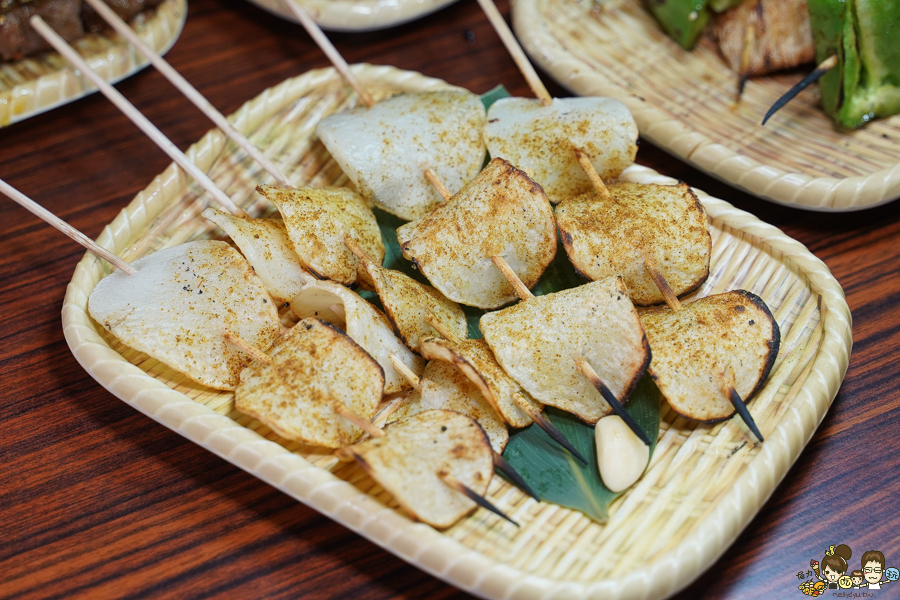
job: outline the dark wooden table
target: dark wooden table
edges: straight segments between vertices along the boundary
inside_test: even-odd
[[[321,598],[462,598],[468,595],[425,574],[145,417],[101,388],[74,360],[63,338],[59,315],[65,287],[83,250],[12,203],[2,200],[0,250],[0,391],[0,598],[136,597]],[[807,448],[760,513],[725,555],[677,598],[722,598],[799,597],[797,574],[832,544],[846,543],[859,553],[869,548],[884,551],[890,566],[900,566],[900,435],[900,360],[900,203],[856,214],[834,215],[803,212],[759,201],[709,178],[645,143],[637,160],[727,200],[782,228],[825,261],[845,289],[853,315],[855,345],[846,379],[833,406]],[[92,237],[170,162],[102,97],[95,95],[0,131],[0,176]],[[240,0],[192,0],[185,30],[167,58],[225,114],[281,80],[328,63],[303,31]],[[501,82],[515,95],[530,93],[473,0],[465,1],[415,23],[381,32],[331,36],[349,62],[371,62],[420,71],[481,93]],[[117,87],[183,149],[212,126],[156,73],[147,70]],[[873,595],[900,598],[900,582]]]

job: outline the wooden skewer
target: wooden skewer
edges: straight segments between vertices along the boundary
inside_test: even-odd
[[[739,74],[735,105],[739,104],[747,80],[749,77],[748,72],[756,37],[756,27],[754,23],[748,23],[745,32],[739,68]]]
[[[424,171],[424,175],[439,193],[445,202],[451,199],[452,194],[439,177],[430,167]]]
[[[383,431],[361,416],[354,412],[341,402],[335,401],[332,406],[333,411],[338,415],[348,420],[374,438],[381,437],[385,435]]]
[[[521,410],[554,441],[569,452],[582,463],[586,465],[588,461],[568,439],[540,412],[535,409],[527,400],[519,394],[513,394],[513,400],[517,407]]]
[[[245,212],[230,198],[204,173],[195,165],[155,126],[111,85],[98,75],[77,52],[48,26],[40,16],[34,15],[28,20],[32,27],[56,50],[79,70],[121,111],[179,166],[189,174],[221,205],[234,214],[240,216],[247,216]]]
[[[121,35],[145,57],[149,60],[159,72],[183,94],[221,130],[252,158],[264,168],[282,186],[293,187],[288,177],[239,131],[232,126],[224,115],[220,112],[197,90],[157,53],[144,43],[124,20],[123,20],[101,0],[85,0],[113,29]]]
[[[733,382],[733,377],[729,377],[723,372],[719,377],[723,392],[726,395],[738,414],[747,426],[760,442],[765,441],[745,403],[734,387]]]
[[[388,357],[394,369],[410,383],[414,389],[419,390],[420,378],[405,364],[402,361],[396,354],[392,353]]]
[[[478,0],[479,4],[528,84],[534,94],[541,102],[545,106],[552,104],[552,97],[540,79],[523,50],[492,0]]]
[[[665,301],[669,308],[676,312],[682,309],[682,306],[676,295],[662,273],[656,260],[650,256],[645,256],[644,261],[645,268],[661,293]]]
[[[504,459],[502,455],[492,450],[493,461],[495,469],[510,480],[514,485],[518,487],[528,495],[538,501],[542,500],[541,499],[509,462]]]
[[[578,161],[593,185],[595,190],[603,201],[610,201],[614,198],[596,170],[588,155],[582,149],[576,148],[574,150]]]
[[[648,436],[630,414],[625,410],[623,406],[612,392],[605,384],[589,363],[581,357],[576,357],[575,360],[577,367],[600,393],[616,414],[622,419],[641,441],[650,446],[651,442]]]
[[[370,108],[376,103],[350,70],[349,66],[321,29],[318,25],[300,5],[293,0],[284,0],[287,5],[310,36],[325,54],[337,70],[356,92],[361,102]]]
[[[138,270],[108,250],[100,246],[81,232],[35,202],[4,181],[0,179],[0,190],[11,199],[91,252],[104,259],[117,268],[129,275],[136,274]]]
[[[826,59],[814,70],[802,80],[777,100],[767,112],[762,121],[763,126],[774,113],[778,111],[807,87],[819,79],[838,64],[838,55],[833,55]]]
[[[478,494],[447,472],[441,471],[437,475],[447,486],[461,493],[480,506],[496,514],[518,527],[520,525],[504,513],[484,497]]]
[[[345,246],[360,260],[366,263],[375,264],[375,262],[361,246],[352,238],[348,234],[344,234],[343,241]]]
[[[429,325],[439,333],[443,337],[454,345],[458,345],[462,343],[462,340],[451,331],[449,329],[431,310],[428,310],[424,320]]]
[[[225,330],[223,334],[224,339],[250,356],[254,360],[264,365],[268,365],[271,364],[271,358],[261,350],[240,337],[230,330]]]
[[[534,296],[509,265],[502,256],[496,255],[490,257],[492,261],[503,274],[513,287],[517,295],[524,301],[534,298]]]
[[[408,399],[408,396],[401,396],[396,398],[395,398],[387,405],[373,418],[372,422],[376,427],[383,428],[390,417],[405,404]]]

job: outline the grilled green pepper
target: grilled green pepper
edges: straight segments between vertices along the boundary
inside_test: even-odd
[[[644,0],[645,5],[654,16],[664,31],[686,50],[693,49],[710,18],[713,11],[718,13],[739,4],[742,0]]]
[[[900,0],[807,0],[816,48],[817,62],[837,54],[839,64],[820,79],[823,108],[839,125],[850,128],[858,128],[874,118],[885,117],[900,112]]]

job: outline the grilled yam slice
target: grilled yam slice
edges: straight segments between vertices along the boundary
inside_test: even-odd
[[[478,387],[473,383],[458,369],[453,364],[437,360],[428,362],[420,379],[419,388],[393,416],[391,420],[394,421],[410,417],[426,410],[437,409],[451,410],[464,414],[477,421],[488,437],[492,447],[498,454],[502,453],[509,439],[509,435],[506,425],[480,392]]]
[[[645,371],[650,360],[650,349],[638,316],[620,277],[612,277],[548,295],[536,297],[500,311],[485,314],[480,318],[479,326],[497,361],[510,376],[538,401],[572,413],[589,423],[595,423],[602,417],[611,412],[611,408],[589,381],[576,367],[575,358],[582,357],[591,365],[618,400],[625,401]]]
[[[312,276],[304,270],[289,238],[284,223],[279,219],[259,219],[235,216],[211,207],[204,210],[202,216],[217,224],[234,242],[260,278],[272,297],[279,302],[289,302],[292,298]]]
[[[423,175],[430,167],[453,193],[478,174],[486,152],[482,136],[485,119],[485,109],[479,97],[465,90],[411,93],[402,94],[380,102],[371,108],[361,107],[331,115],[317,125],[317,134],[332,155],[363,196],[385,210],[407,220],[420,218],[443,201]]]
[[[384,260],[385,252],[378,224],[372,212],[358,194],[346,188],[316,188],[286,189],[263,185],[256,189],[276,205],[282,217],[295,251],[305,267],[319,278],[332,280],[345,285],[352,285],[358,281],[358,258],[344,245],[344,236],[348,235],[379,264]]]
[[[343,328],[351,338],[370,354],[383,367],[385,380],[384,393],[389,394],[407,389],[412,386],[402,375],[395,370],[389,357],[392,353],[411,370],[418,375],[422,373],[426,361],[410,351],[394,333],[389,320],[376,308],[350,290],[336,283],[327,281],[315,281],[307,284],[291,301],[291,309],[300,318],[317,317]],[[343,314],[338,314],[331,308],[336,305],[341,306]]]
[[[637,150],[638,129],[630,112],[624,104],[610,98],[587,97],[579,98],[554,99],[549,107],[543,106],[539,100],[522,98],[502,98],[491,106],[485,131],[485,139],[491,156],[504,158],[517,167],[534,173],[533,178],[541,185],[552,202],[557,203],[566,198],[591,191],[591,184],[577,160],[574,149],[580,149],[588,156],[603,180],[614,179],[627,167],[633,163]]]
[[[468,327],[465,314],[458,304],[446,298],[436,289],[418,282],[401,272],[384,268],[369,262],[363,261],[363,265],[372,281],[387,314],[400,336],[409,348],[416,352],[420,352],[420,340],[438,335],[436,331],[423,320],[430,311],[461,339],[467,337]]]
[[[131,276],[116,270],[97,284],[88,300],[91,317],[125,344],[149,355],[204,385],[218,389],[233,390],[239,381],[239,374],[249,361],[244,354],[226,344],[223,334],[227,328],[258,348],[268,348],[281,332],[275,304],[247,261],[227,243],[218,241],[195,241],[160,251],[131,263],[139,272]]]
[[[392,494],[400,506],[415,519],[441,529],[449,527],[476,508],[476,504],[461,493],[452,489],[441,479],[441,475],[448,475],[482,496],[486,493],[493,473],[492,451],[485,434],[474,420],[459,413],[442,410],[428,410],[403,421],[395,422],[385,428],[385,436],[368,440],[340,451],[341,456],[354,458],[379,484]]]
[[[815,58],[814,42],[806,0],[747,0],[716,17],[711,29],[712,37],[717,40],[720,52],[730,68],[744,76],[762,75],[812,62]],[[748,40],[751,44],[748,64],[742,66],[742,60]],[[748,37],[747,27],[753,27],[753,34]]]
[[[413,261],[435,287],[452,301],[481,308],[495,308],[511,302],[517,297],[511,285],[491,261],[493,254],[502,256],[527,286],[534,286],[556,253],[555,225],[551,208],[542,189],[523,172],[504,160],[495,158],[480,174],[447,202],[423,218],[400,227],[397,234],[404,256]]]
[[[527,395],[518,383],[509,376],[498,363],[485,340],[463,340],[458,344],[446,340],[434,338],[424,340],[421,347],[423,355],[430,360],[439,360],[453,364],[473,383],[498,414],[511,426],[519,428],[529,425],[533,420],[517,406],[517,400],[530,405],[535,412],[541,412],[543,407]]]
[[[563,243],[571,261],[577,270],[590,279],[597,280],[617,275],[622,275],[631,299],[637,306],[663,303],[664,298],[644,267],[644,258],[655,258],[663,275],[678,296],[698,288],[708,278],[711,250],[711,238],[704,209],[688,185],[680,184],[676,186],[650,185],[623,182],[608,185],[613,201],[603,201],[593,192],[565,200],[557,208],[555,215]]]
[[[736,412],[722,389],[722,375],[730,369],[736,391],[745,401],[750,399],[763,384],[776,358],[780,344],[780,330],[767,306],[758,296],[742,289],[703,298],[684,306],[681,311],[674,312],[665,307],[642,312],[641,316],[653,354],[649,372],[674,410],[686,418],[709,422],[716,422],[730,417]]]
[[[284,336],[270,354],[271,363],[252,362],[241,374],[241,380],[235,392],[235,408],[241,412],[257,419],[283,437],[312,445],[336,448],[356,442],[362,437],[364,431],[349,421],[336,415],[333,408],[336,401],[367,420],[373,417],[381,400],[384,381],[382,369],[370,355],[344,333],[319,319],[309,318],[301,321]]]

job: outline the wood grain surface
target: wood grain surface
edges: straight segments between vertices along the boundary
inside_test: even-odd
[[[9,201],[0,200],[0,394],[0,598],[353,598],[357,600],[468,597],[465,593],[425,574],[138,413],[96,384],[70,354],[60,327],[60,310],[66,285],[83,250]],[[895,498],[900,492],[900,399],[898,395],[900,319],[900,202],[855,215],[817,214],[772,205],[729,188],[644,143],[637,160],[731,202],[780,227],[824,260],[844,287],[854,319],[854,348],[847,377],[833,406],[805,451],[760,513],[719,561],[676,598],[734,599],[799,597],[797,572],[807,571],[810,559],[821,560],[829,545],[848,544],[853,550],[852,569],[865,549],[882,550],[891,566],[900,566],[900,515]],[[169,161],[102,97],[95,95],[0,131],[0,176],[93,238]],[[278,19],[240,0],[192,0],[184,32],[167,58],[226,115],[269,86],[327,62],[300,27]],[[349,62],[369,62],[420,71],[481,93],[502,82],[515,95],[530,93],[473,0],[466,0],[420,21],[381,32],[330,36]],[[183,150],[212,125],[156,73],[146,70],[117,86]],[[900,597],[900,581],[872,594],[886,598]]]

